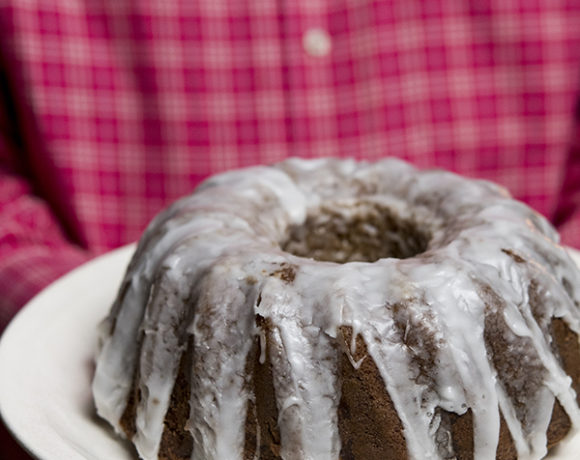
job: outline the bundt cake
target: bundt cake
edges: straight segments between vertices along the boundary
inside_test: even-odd
[[[549,222],[496,185],[441,171],[419,171],[399,160],[389,159],[375,163],[331,159],[309,160],[291,159],[269,167],[255,167],[219,174],[157,216],[146,230],[131,261],[110,314],[102,324],[93,388],[97,411],[121,435],[130,439],[143,459],[476,459],[541,459],[562,438],[580,427],[580,347],[580,275]]]

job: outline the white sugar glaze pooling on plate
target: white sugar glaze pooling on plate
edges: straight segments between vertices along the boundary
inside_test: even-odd
[[[450,455],[452,446],[436,440],[450,439],[437,408],[462,415],[472,410],[475,460],[495,459],[501,411],[521,459],[541,459],[546,453],[546,431],[556,399],[565,410],[575,430],[580,427],[580,413],[570,381],[552,350],[546,328],[551,318],[561,318],[574,333],[580,333],[580,274],[558,239],[558,235],[540,215],[510,198],[506,190],[487,182],[470,180],[442,171],[419,171],[393,158],[372,164],[330,159],[310,161],[293,159],[271,167],[258,167],[221,174],[205,182],[194,194],[177,202],[154,220],[140,242],[108,319],[101,325],[101,342],[93,388],[98,411],[122,435],[121,421],[137,365],[140,399],[137,404],[135,444],[142,458],[156,458],[181,355],[192,335],[194,350],[203,350],[203,367],[194,361],[190,421],[194,458],[241,458],[244,446],[244,424],[249,393],[243,370],[255,337],[262,332],[255,321],[257,315],[275,324],[269,345],[282,354],[273,364],[283,458],[337,459],[341,449],[336,412],[340,396],[334,345],[340,326],[350,327],[364,339],[402,422],[409,455],[415,459],[437,459]],[[413,220],[430,232],[427,250],[407,259],[385,258],[372,262],[325,263],[281,250],[290,228],[299,227],[323,207],[347,221],[368,208],[388,209],[400,218]],[[515,407],[505,386],[493,364],[484,323],[499,316],[502,320],[502,338],[524,353],[522,366],[530,377],[542,381],[523,410]],[[436,347],[436,369],[423,384],[416,384],[415,350],[403,345],[395,327],[402,304],[408,322],[422,325]],[[539,318],[529,297],[531,292],[543,298],[545,308]],[[293,267],[292,283],[274,275],[284,267]],[[308,253],[297,241],[292,253]]]

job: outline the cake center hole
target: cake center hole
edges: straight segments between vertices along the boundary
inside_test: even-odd
[[[382,258],[395,258],[404,259],[418,255],[427,249],[431,236],[429,230],[420,227],[414,219],[401,217],[388,207],[373,203],[362,203],[322,206],[309,214],[304,224],[289,228],[287,240],[280,245],[284,250],[298,256],[312,258],[316,260],[343,263],[358,261],[363,262],[373,262]]]

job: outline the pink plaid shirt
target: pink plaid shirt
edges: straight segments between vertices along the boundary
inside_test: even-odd
[[[149,219],[171,201],[188,192],[206,176],[231,168],[278,161],[289,156],[349,156],[372,159],[394,154],[421,167],[442,167],[470,176],[494,180],[559,225],[565,243],[580,247],[580,110],[574,108],[580,87],[580,3],[573,0],[427,0],[285,0],[130,1],[124,0],[5,0],[0,10],[0,329],[26,300],[49,282],[94,255],[137,239]]]

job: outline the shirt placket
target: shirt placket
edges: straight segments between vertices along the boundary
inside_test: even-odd
[[[333,49],[333,42],[329,27],[329,19],[330,9],[329,2],[316,0],[307,2],[281,2],[281,20],[282,66],[284,82],[287,140],[291,154],[296,156],[315,157],[336,155],[337,150],[335,92],[332,69]]]

